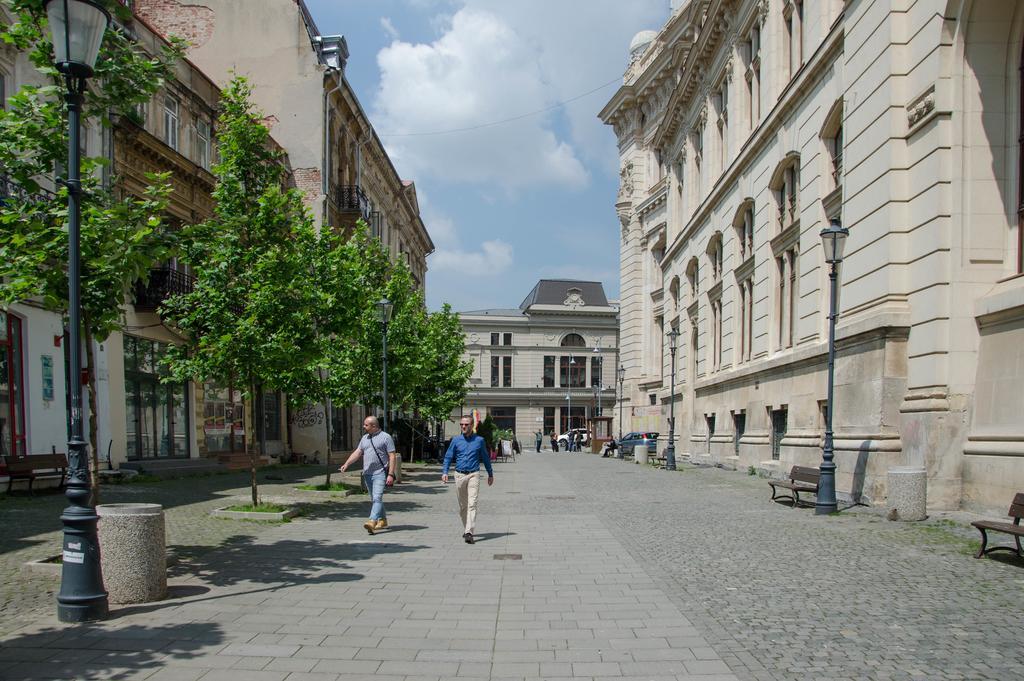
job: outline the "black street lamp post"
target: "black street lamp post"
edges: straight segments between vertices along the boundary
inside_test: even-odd
[[[81,344],[80,234],[81,192],[79,135],[81,110],[87,79],[91,76],[110,17],[106,10],[89,0],[49,0],[46,6],[55,54],[55,67],[65,76],[69,132],[67,178],[65,184],[68,190],[69,259],[68,268],[69,295],[70,431],[68,450],[70,475],[65,492],[69,505],[60,517],[63,524],[62,580],[58,597],[58,619],[63,622],[81,622],[102,619],[108,615],[108,597],[103,585],[97,536],[97,515],[90,501],[90,485],[83,425],[81,382],[82,373]]]
[[[665,452],[665,466],[666,470],[676,470],[675,447],[675,435],[674,428],[675,424],[674,411],[675,394],[674,389],[675,362],[677,347],[677,340],[680,333],[676,327],[672,327],[671,332],[667,334],[670,340],[671,367],[670,374],[670,408],[669,431],[669,442]]]
[[[388,364],[387,347],[387,329],[393,310],[393,304],[388,299],[384,298],[376,303],[378,318],[382,327],[382,364],[383,368],[382,381],[382,416],[383,420],[382,429],[387,433],[388,425],[387,384],[387,368]]]
[[[827,371],[827,402],[825,418],[825,436],[823,450],[823,460],[820,466],[819,490],[816,498],[815,511],[816,515],[825,515],[837,511],[833,438],[834,369],[835,353],[835,328],[838,315],[837,307],[838,289],[838,268],[842,261],[845,242],[850,230],[843,228],[838,218],[831,218],[829,226],[820,233],[824,250],[825,260],[830,266],[829,272],[830,286],[828,350]]]
[[[618,400],[619,410],[618,436],[619,441],[616,450],[616,458],[623,458],[622,445],[623,399],[623,385],[626,371],[623,365],[620,364],[617,374],[619,389],[619,396]]]

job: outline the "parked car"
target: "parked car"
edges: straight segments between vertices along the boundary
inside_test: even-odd
[[[659,433],[655,432],[632,432],[623,436],[619,443],[623,456],[628,455],[633,455],[635,447],[640,446],[640,447],[647,446],[649,453],[656,453]]]
[[[571,433],[578,433],[582,436],[579,442],[581,446],[589,444],[589,431],[585,428],[574,428],[558,436],[558,445],[560,451],[567,451],[568,447],[569,435]]]

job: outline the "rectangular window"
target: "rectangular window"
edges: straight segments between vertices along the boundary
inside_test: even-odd
[[[490,335],[490,345],[494,346],[499,345],[499,338],[500,334],[496,332],[492,332]]]
[[[180,105],[177,99],[171,96],[167,95],[164,99],[163,121],[164,129],[164,141],[171,149],[178,150],[179,146]]]
[[[543,387],[548,388],[555,387],[555,356],[544,356],[543,361]]]
[[[515,434],[516,424],[516,407],[490,407],[489,414],[497,427],[503,429],[510,430]]]
[[[745,412],[733,413],[734,427],[734,455],[738,456],[740,452],[740,443],[745,431]]]
[[[543,416],[543,434],[545,438],[553,432],[555,428],[555,407],[544,407]]]
[[[158,342],[125,334],[124,338],[126,419],[127,431],[127,456],[131,460],[161,458],[189,458],[189,412],[187,400],[187,384],[181,383],[166,384],[161,382],[164,371],[160,362],[168,347]]]
[[[559,434],[567,432],[570,428],[580,428],[585,427],[586,417],[585,413],[586,409],[585,405],[578,406],[574,403],[571,407],[565,406],[560,409],[560,427]],[[570,408],[571,410],[571,426],[570,423]]]
[[[573,356],[560,356],[560,383],[561,387],[585,387],[586,373],[586,362],[585,357],[578,359]]]
[[[491,387],[499,387],[500,357],[496,356],[491,356],[490,383]]]
[[[506,356],[501,359],[503,360],[502,383],[503,387],[512,387],[512,356]]]
[[[211,152],[211,139],[210,122],[201,119],[196,121],[196,164],[203,168],[209,170],[210,166]]]
[[[244,405],[240,391],[235,390],[230,386],[223,386],[213,382],[204,384],[203,432],[208,453],[227,452],[244,452]]]
[[[512,345],[512,340],[513,334],[509,332],[503,333],[503,345],[507,346]]]
[[[707,429],[706,440],[706,451],[710,456],[711,450],[711,441],[715,433],[716,421],[716,416],[713,414],[705,416]]]
[[[21,319],[0,310],[0,453],[5,460],[21,458],[27,455],[24,402],[24,368],[22,354],[22,326]]]
[[[770,412],[772,428],[771,437],[771,451],[773,460],[780,460],[781,452],[781,442],[785,435],[787,429],[788,411],[784,408],[777,410],[773,410]]]
[[[777,339],[777,348],[783,349],[792,347],[795,341],[797,297],[797,252],[795,248],[791,248],[776,259],[778,282],[776,291]]]
[[[265,439],[269,441],[278,441],[282,439],[281,434],[281,397],[280,393],[274,392],[265,392],[262,396],[262,423]]]
[[[591,362],[591,386],[597,386],[599,387],[603,385],[602,375],[603,359],[601,356],[593,356]]]

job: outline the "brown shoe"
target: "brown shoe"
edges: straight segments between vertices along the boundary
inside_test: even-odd
[[[362,525],[367,531],[371,535],[373,535],[376,527],[376,522],[372,520],[369,520]]]
[[[383,518],[376,521],[375,529],[378,530],[385,529],[389,527],[388,523],[386,518]]]

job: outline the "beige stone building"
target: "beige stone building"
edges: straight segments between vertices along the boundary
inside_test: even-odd
[[[267,395],[255,411],[232,386],[193,383],[162,384],[158,366],[161,355],[181,338],[164,324],[156,309],[169,295],[190,290],[192,278],[186,265],[171,259],[152,270],[147,285],[138,284],[127,306],[123,327],[87,352],[96,381],[95,433],[102,467],[139,466],[146,468],[203,468],[211,461],[240,466],[248,462],[246,448],[254,442],[256,418],[266,427],[271,453],[283,452],[287,425],[280,395]],[[113,115],[110,129],[88,126],[83,130],[85,154],[108,158],[104,179],[118,196],[141,197],[147,185],[146,173],[169,172],[172,190],[165,218],[173,227],[192,224],[212,217],[214,178],[209,170],[217,155],[212,131],[221,90],[187,59],[175,63],[172,76],[149,101],[128,114]],[[0,312],[0,455],[6,458],[67,450],[66,404],[67,346],[60,316],[42,308],[37,301],[26,300]],[[26,84],[38,83],[39,75],[25,57],[6,46],[0,49],[0,77],[8,94]],[[156,54],[165,40],[146,23],[133,18],[118,22],[144,52]],[[0,201],[12,186],[5,182],[0,187]],[[50,184],[52,178],[39,178],[42,184]]]
[[[426,258],[435,248],[420,215],[414,182],[401,179],[344,74],[348,51],[344,36],[321,35],[303,0],[264,0],[256,3],[233,0],[201,0],[186,3],[175,0],[135,0],[135,12],[166,34],[177,34],[191,41],[187,57],[222,86],[235,74],[247,77],[254,87],[253,100],[264,113],[273,136],[288,153],[296,186],[302,190],[318,224],[347,229],[363,218],[395,258],[407,263],[417,284],[425,288]],[[326,449],[327,420],[323,406],[310,405],[290,416],[290,436],[294,450],[308,456]],[[351,449],[359,436],[363,410],[337,409],[332,414],[333,449]]]
[[[547,447],[551,431],[562,433],[568,430],[571,416],[572,427],[584,427],[588,418],[596,413],[609,416],[616,403],[616,372],[618,352],[617,304],[608,300],[600,282],[564,280],[541,280],[517,308],[480,310],[461,312],[460,317],[466,338],[466,358],[473,363],[470,390],[462,409],[446,425],[446,435],[451,436],[458,433],[457,416],[476,408],[483,417],[489,413],[500,427],[513,430],[523,446],[532,449],[536,430],[544,433]]]
[[[676,327],[681,333],[676,372],[679,449],[696,459],[783,475],[791,465],[820,462],[826,385],[828,278],[818,232],[835,216],[850,230],[841,276],[834,420],[838,495],[881,505],[887,497],[887,469],[904,464],[927,468],[929,507],[1001,509],[1024,484],[1024,284],[1020,219],[1024,3],[989,0],[686,0],[675,3],[664,25],[634,38],[623,85],[599,114],[618,136],[622,182],[616,206],[621,223],[621,350],[626,372],[627,407],[657,402],[667,415],[669,364],[666,333]]]

